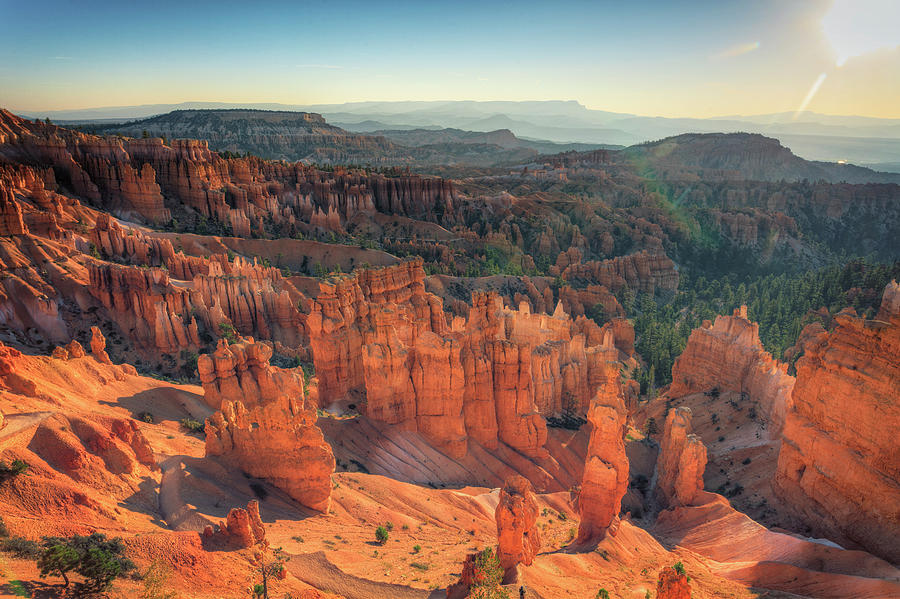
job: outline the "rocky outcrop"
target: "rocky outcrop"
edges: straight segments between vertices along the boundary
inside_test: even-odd
[[[232,344],[221,338],[214,353],[201,355],[197,362],[197,368],[204,391],[204,399],[211,407],[219,409],[225,401],[241,401],[246,408],[275,401],[281,396],[294,397],[303,397],[304,393],[303,373],[298,369],[284,369],[271,366],[269,361],[274,351],[269,344],[255,342],[251,337]]]
[[[224,401],[220,410],[206,420],[206,455],[219,457],[227,463],[249,475],[267,480],[301,504],[316,511],[328,512],[332,487],[331,476],[335,468],[335,461],[330,447],[325,441],[320,430],[316,425],[316,408],[301,397],[289,397],[282,395],[274,400],[248,409],[241,401]]]
[[[547,434],[544,417],[565,412],[582,416],[602,377],[603,363],[621,358],[618,343],[625,349],[633,349],[633,331],[626,321],[609,323],[602,328],[583,316],[572,321],[560,303],[552,315],[532,313],[524,301],[517,310],[504,307],[497,293],[474,293],[467,316],[448,323],[440,298],[424,291],[424,274],[420,258],[395,266],[358,272],[323,284],[306,320],[319,383],[319,398],[322,406],[337,401],[357,402],[370,418],[407,430],[419,431],[441,450],[457,458],[466,454],[469,438],[492,450],[502,442],[531,457],[543,455]]]
[[[91,327],[91,332],[92,336],[90,341],[91,351],[92,354],[97,361],[106,364],[111,364],[110,358],[105,350],[106,346],[106,340],[99,328],[95,327]]]
[[[680,573],[673,568],[664,568],[659,574],[657,584],[656,599],[691,599],[691,590],[689,581],[686,574]]]
[[[694,505],[704,488],[703,476],[707,461],[707,452],[702,440],[691,432],[691,410],[687,407],[677,407],[669,411],[666,421],[657,464],[657,498],[663,508]]]
[[[590,405],[587,416],[591,431],[581,489],[578,499],[578,509],[581,519],[578,534],[578,542],[588,542],[602,539],[619,514],[622,499],[627,489],[629,478],[629,465],[624,442],[626,415],[623,390],[615,364],[609,364],[605,369],[605,378]]]
[[[526,566],[531,565],[541,545],[540,535],[537,526],[537,519],[539,512],[537,501],[530,482],[521,476],[514,476],[507,479],[500,492],[500,499],[495,512],[498,534],[498,548],[497,555],[501,566],[505,571],[504,584],[511,584],[517,580],[516,569],[519,564]]]
[[[790,407],[794,378],[787,374],[787,364],[775,360],[763,347],[758,335],[759,325],[747,319],[747,306],[742,306],[731,316],[718,316],[712,325],[706,320],[702,326],[691,333],[684,351],[675,361],[672,371],[672,383],[668,392],[669,397],[675,398],[698,392],[707,392],[712,390],[742,392],[747,393],[751,399],[758,402],[771,435],[776,438],[783,427],[785,414]]]
[[[580,262],[580,254],[574,258],[570,256],[566,261],[557,261],[556,270],[550,273],[557,272],[565,279],[570,281],[579,280],[601,285],[612,291],[616,291],[625,287],[650,293],[654,292],[658,289],[672,291],[676,289],[678,284],[678,274],[674,262],[663,253],[659,252],[642,251],[637,253],[601,261]]]
[[[894,563],[900,563],[900,456],[894,435],[900,426],[900,356],[900,286],[893,282],[886,287],[877,317],[871,321],[858,317],[852,309],[847,309],[835,316],[836,328],[829,332],[823,330],[805,344],[805,354],[797,361],[797,381],[793,391],[793,405],[787,416],[774,484],[776,494],[815,534],[824,536],[846,546],[863,548]]]
[[[204,538],[221,540],[224,544],[238,548],[249,548],[265,541],[265,529],[260,517],[258,501],[252,500],[247,503],[247,508],[232,508],[227,515],[226,520],[219,524],[218,530],[214,529],[212,525],[208,525],[204,530]]]

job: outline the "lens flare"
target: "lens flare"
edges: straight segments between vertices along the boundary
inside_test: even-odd
[[[836,0],[823,19],[821,27],[836,53],[837,67],[842,66],[849,58],[869,53],[882,48],[892,48],[900,45],[900,0]]]
[[[827,76],[825,72],[821,73],[813,84],[803,101],[793,116],[793,120],[796,120],[807,107],[820,88]]]
[[[735,57],[749,53],[759,49],[760,45],[759,40],[754,42],[746,43],[733,46],[713,56],[720,59]]]

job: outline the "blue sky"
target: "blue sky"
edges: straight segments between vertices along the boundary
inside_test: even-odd
[[[22,111],[192,101],[323,103],[369,100],[490,100],[575,99],[592,108],[665,116],[705,116],[766,113],[797,109],[821,73],[829,73],[807,107],[824,113],[900,117],[900,52],[895,45],[851,59],[838,69],[833,41],[823,32],[822,21],[833,0],[788,1],[650,2],[305,2],[276,3],[220,2],[28,2],[0,0],[0,105]]]

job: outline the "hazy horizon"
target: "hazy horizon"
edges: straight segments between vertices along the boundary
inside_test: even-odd
[[[590,109],[671,118],[714,118],[764,115],[805,110],[831,115],[900,118],[900,32],[893,25],[900,20],[900,3],[883,0],[743,3],[731,0],[724,2],[647,2],[631,7],[609,2],[519,3],[465,2],[450,6],[400,2],[290,3],[263,6],[160,2],[151,11],[139,6],[89,2],[76,5],[55,1],[22,5],[5,2],[8,17],[0,27],[0,105],[15,111],[34,112],[210,101],[303,105],[406,101],[539,101],[572,98]]]

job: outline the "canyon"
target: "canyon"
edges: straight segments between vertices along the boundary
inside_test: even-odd
[[[893,184],[783,184],[747,180],[739,161],[715,165],[683,139],[669,159],[672,190],[682,190],[684,172],[700,168],[704,177],[675,212],[629,161],[629,151],[571,152],[546,159],[546,167],[468,172],[462,177],[270,160],[211,150],[206,140],[99,136],[1,112],[0,121],[0,457],[27,463],[27,471],[0,479],[0,514],[11,535],[31,540],[99,531],[119,537],[142,570],[165,561],[175,586],[194,597],[237,596],[256,582],[267,560],[283,560],[273,588],[296,597],[464,596],[483,581],[483,548],[492,548],[499,588],[536,597],[590,596],[751,597],[763,591],[811,597],[882,597],[900,593],[896,427],[900,345],[900,291],[888,266],[847,274],[839,301],[816,304],[783,353],[770,345],[772,314],[752,312],[737,284],[716,282],[724,300],[717,314],[683,312],[683,346],[650,343],[664,335],[643,323],[650,312],[676,311],[668,301],[692,293],[707,256],[690,229],[716,232],[723,256],[734,250],[772,267],[774,257],[844,251],[852,236],[889,254],[897,190]],[[309,129],[310,148],[336,132],[319,116],[288,114]],[[34,563],[4,552],[16,580],[36,580]],[[649,365],[660,351],[671,352],[671,384]],[[116,588],[136,596],[140,582],[119,579]],[[730,139],[752,158],[767,149]],[[874,226],[862,217],[883,210],[883,223]],[[753,167],[772,173],[767,156]]]

